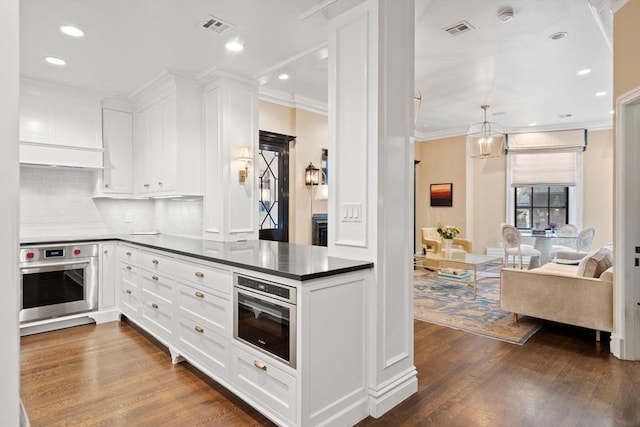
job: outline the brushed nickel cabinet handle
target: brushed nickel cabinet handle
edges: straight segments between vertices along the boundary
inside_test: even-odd
[[[131,294],[133,292],[129,289],[128,288],[125,292],[128,294]]]
[[[150,184],[143,184],[144,189],[145,188],[149,188],[150,186]]]
[[[259,369],[263,371],[267,371],[267,366],[263,363],[257,360],[254,360],[254,366]]]
[[[204,277],[204,273],[200,272],[195,272],[195,276],[199,278],[203,278]]]
[[[205,295],[202,292],[196,291],[195,294],[196,297],[200,298],[204,298]]]
[[[204,333],[204,329],[200,326],[195,326],[195,328],[194,328],[196,332],[200,333]]]
[[[157,309],[159,308],[157,304],[156,303],[152,303],[151,306],[152,308]]]
[[[152,278],[153,280],[158,281],[159,280],[158,276],[154,276],[156,275],[152,276]]]
[[[108,254],[109,253],[108,249],[105,249],[104,252],[104,254]]]
[[[128,256],[131,256],[133,254],[130,252],[126,252],[127,257]]]
[[[155,259],[153,259],[152,262],[153,264],[157,265],[159,264],[159,260]]]
[[[126,266],[127,271],[128,270],[132,270],[132,267],[130,266]]]
[[[105,184],[104,186],[105,188],[109,188],[109,184]]]
[[[162,187],[163,185],[163,183],[162,182],[158,182],[158,186]]]

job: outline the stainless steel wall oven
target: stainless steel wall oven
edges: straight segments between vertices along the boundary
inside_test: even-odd
[[[97,298],[98,292],[98,244],[85,244],[83,245],[68,245],[56,246],[50,245],[23,247],[20,252],[20,308],[19,321],[23,323],[96,310],[98,303]]]
[[[295,368],[296,360],[296,288],[240,275],[234,275],[234,338],[239,340]]]

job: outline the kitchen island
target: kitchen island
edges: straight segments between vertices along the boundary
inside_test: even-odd
[[[372,263],[329,257],[325,247],[298,245],[267,241],[215,242],[196,238],[165,235],[114,235],[43,239],[23,243],[22,247],[96,243],[100,244],[100,302],[98,312],[83,314],[99,323],[124,317],[148,333],[169,350],[172,363],[187,362],[237,395],[279,425],[315,425],[329,423],[352,425],[369,415],[367,388],[367,319],[366,288],[372,281]]]

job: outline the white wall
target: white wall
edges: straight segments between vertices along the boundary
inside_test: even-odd
[[[15,0],[2,0],[0,4],[0,51],[3,59],[0,68],[0,171],[0,195],[2,202],[0,209],[0,284],[2,288],[0,302],[0,341],[3,347],[0,356],[0,426],[19,426],[19,354],[18,299],[18,208],[19,173],[18,162],[19,69],[19,3]]]

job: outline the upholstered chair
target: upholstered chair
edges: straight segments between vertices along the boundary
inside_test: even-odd
[[[523,261],[523,256],[536,257],[539,261],[541,254],[541,252],[530,245],[524,244],[521,243],[522,237],[520,231],[514,226],[507,224],[503,224],[501,229],[504,251],[504,263],[507,267],[510,257],[513,257],[513,265],[515,269],[516,257],[518,260],[518,265],[520,269],[522,269]]]
[[[422,243],[426,248],[427,252],[438,253],[442,252],[444,249],[444,243],[442,238],[437,231],[437,227],[426,227],[421,229]],[[472,242],[468,240],[460,238],[454,238],[452,241],[452,253],[472,253]]]
[[[576,238],[576,249],[561,245],[552,245],[552,253],[556,254],[559,252],[568,253],[572,252],[586,255],[589,251],[593,241],[595,233],[595,227],[589,227],[582,230],[578,234]]]

